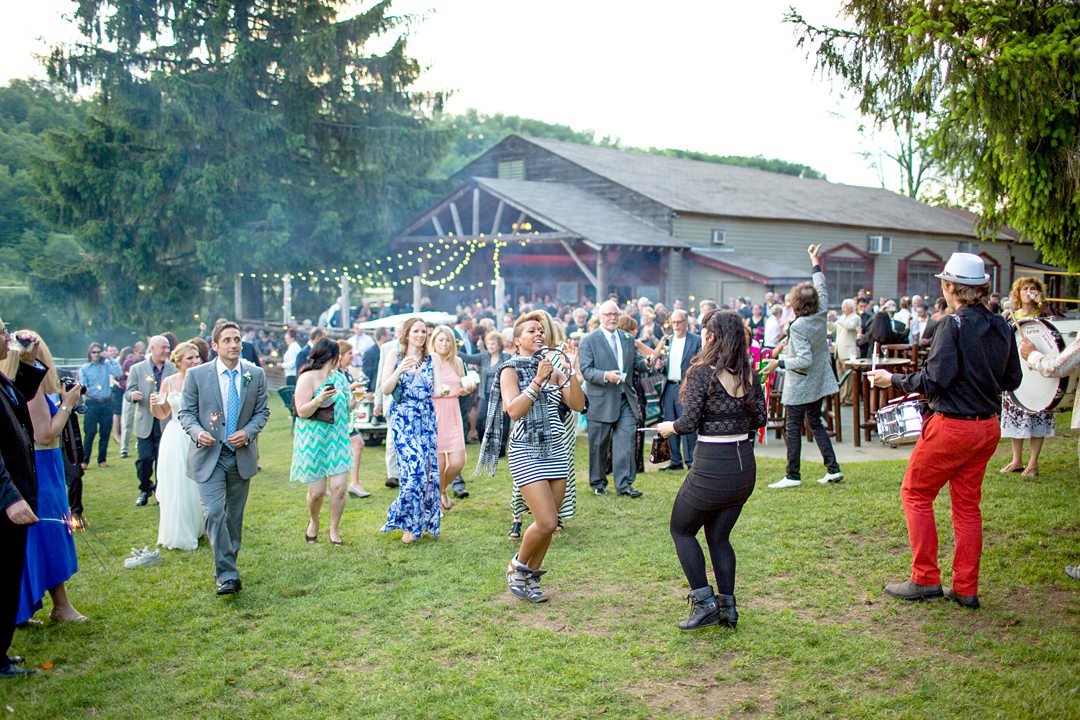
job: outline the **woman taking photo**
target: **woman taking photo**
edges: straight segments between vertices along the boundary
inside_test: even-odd
[[[442,510],[449,510],[454,506],[447,494],[448,485],[463,469],[467,459],[461,409],[459,398],[475,389],[465,376],[464,364],[457,355],[457,338],[449,327],[440,325],[432,332],[428,348],[442,383],[436,390],[434,401],[436,416],[440,496]]]
[[[307,484],[307,502],[309,521],[305,534],[306,543],[317,543],[321,509],[329,482],[330,498],[330,521],[329,538],[332,545],[341,546],[340,522],[346,499],[347,479],[352,459],[352,452],[348,434],[350,387],[343,373],[338,370],[339,347],[336,341],[323,337],[316,342],[297,377],[294,401],[297,418],[295,429],[290,481]]]
[[[78,570],[75,542],[69,522],[69,505],[60,437],[81,394],[81,386],[76,382],[71,389],[62,392],[52,355],[44,341],[33,331],[21,330],[12,335],[19,338],[31,338],[37,341],[37,358],[48,370],[37,394],[28,403],[34,434],[36,473],[38,488],[36,513],[39,521],[29,526],[21,583],[19,605],[15,620],[16,625],[41,623],[32,616],[43,607],[43,599],[47,591],[54,602],[49,617],[53,622],[81,622],[87,619],[74,608],[68,596],[65,584]],[[7,378],[15,378],[20,360],[18,353],[10,353],[0,369]]]
[[[399,496],[390,507],[382,533],[402,529],[402,543],[412,543],[426,532],[437,538],[440,532],[437,432],[435,408],[432,399],[439,375],[428,353],[428,329],[422,318],[414,317],[403,322],[401,333],[401,346],[394,371],[385,378],[381,390],[386,395],[396,396],[390,406],[389,412],[394,445],[397,453],[400,473]]]
[[[479,353],[471,355],[462,354],[458,355],[465,363],[479,366],[480,382],[478,389],[478,398],[477,421],[478,438],[482,439],[486,429],[485,425],[489,394],[492,388],[497,382],[498,368],[512,356],[508,353],[504,352],[505,342],[502,334],[492,329],[485,334],[483,343],[484,349]],[[500,451],[500,457],[505,456],[505,442],[508,438],[509,432],[509,419],[505,418],[503,433],[504,444]]]
[[[360,400],[365,393],[365,384],[362,371],[355,369],[362,374],[360,378],[354,377],[352,373],[352,363],[354,356],[354,350],[352,344],[343,340],[337,340],[339,350],[338,369],[344,376],[350,389],[351,396],[349,404],[350,409],[349,422],[349,436],[352,454],[352,460],[349,472],[348,495],[359,498],[371,497],[371,493],[363,488],[359,478],[359,468],[362,452],[365,446],[360,432],[356,428],[356,411]]]
[[[1045,437],[1055,437],[1055,414],[1053,410],[1041,412],[1029,412],[1010,399],[1007,393],[1003,393],[1001,403],[1001,438],[1011,438],[1012,458],[1008,464],[1001,468],[1000,473],[1020,472],[1022,477],[1036,477],[1038,473],[1038,462]],[[1015,324],[1020,321],[1039,317],[1046,314],[1043,309],[1044,288],[1041,281],[1033,277],[1019,277],[1013,283],[1010,294],[1013,309],[1010,320]],[[1023,447],[1025,439],[1030,439],[1031,454],[1027,465],[1023,461]]]
[[[157,496],[160,511],[157,544],[170,549],[183,550],[195,550],[204,531],[205,521],[198,488],[195,482],[188,474],[188,459],[195,446],[175,418],[175,412],[179,410],[187,371],[202,363],[198,348],[190,342],[182,342],[171,352],[170,359],[179,372],[164,379],[158,392],[150,395],[151,414],[163,425],[157,461]]]
[[[767,422],[764,395],[751,366],[744,322],[736,312],[712,310],[702,319],[702,347],[683,381],[680,396],[684,414],[673,422],[661,422],[656,429],[663,437],[698,432],[695,461],[674,501],[669,528],[689,587],[690,616],[677,625],[682,631],[717,624],[735,628],[738,618],[734,593],[736,558],[729,536],[745,503],[753,491],[756,480],[756,467],[753,449],[753,433]],[[716,579],[718,596],[708,583],[704,556],[696,536],[703,526]]]
[[[536,603],[548,600],[540,587],[541,566],[558,523],[558,513],[566,491],[568,454],[564,440],[567,431],[559,412],[560,402],[578,413],[584,409],[586,399],[579,383],[580,372],[577,368],[577,349],[572,347],[568,354],[572,366],[565,371],[571,376],[566,387],[560,388],[566,379],[549,358],[538,362],[534,354],[546,345],[541,313],[531,312],[518,319],[514,325],[512,340],[516,354],[502,366],[499,376],[500,394],[491,398],[488,413],[488,429],[484,437],[477,473],[484,471],[493,476],[497,465],[503,412],[514,421],[508,451],[509,467],[513,483],[520,490],[534,521],[524,533],[518,554],[511,559],[506,572],[509,591],[516,597]]]
[[[578,420],[579,413],[572,410],[564,403],[559,403],[559,412],[564,429],[563,441],[567,454],[567,482],[562,502],[559,507],[556,532],[561,531],[565,521],[572,519],[576,512],[576,504],[575,431]],[[537,312],[542,326],[545,344],[551,347],[560,347],[566,339],[563,326],[542,309]],[[510,530],[506,535],[511,539],[518,539],[521,535],[522,518],[528,509],[519,487],[513,486],[511,500],[512,522]],[[504,424],[504,449],[509,426]],[[583,413],[587,411],[588,401],[586,397]],[[509,416],[504,414],[505,423],[509,423]]]

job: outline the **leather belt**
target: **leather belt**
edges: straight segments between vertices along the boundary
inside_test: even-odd
[[[940,412],[939,414],[949,419],[964,421],[984,421],[999,418],[996,413],[989,415],[969,415],[959,414]]]

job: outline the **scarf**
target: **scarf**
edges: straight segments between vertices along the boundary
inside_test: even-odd
[[[502,440],[504,410],[499,386],[502,370],[512,368],[517,375],[519,386],[522,390],[529,385],[536,376],[539,359],[515,355],[499,366],[492,386],[489,390],[485,433],[482,441],[478,463],[473,476],[478,478],[485,470],[490,477],[496,472]],[[524,423],[524,436],[522,440],[522,450],[530,459],[544,459],[552,454],[552,434],[547,406],[552,400],[543,389],[526,414],[517,422]]]

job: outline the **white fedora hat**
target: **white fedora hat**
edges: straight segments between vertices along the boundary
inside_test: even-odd
[[[990,281],[990,276],[985,273],[985,266],[983,258],[976,254],[956,252],[948,260],[942,273],[935,275],[935,277],[952,283],[975,286],[986,284]]]

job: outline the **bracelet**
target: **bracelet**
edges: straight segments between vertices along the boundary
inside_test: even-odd
[[[538,393],[530,386],[525,389],[522,394],[529,398],[534,403],[538,398]]]
[[[71,411],[70,408],[65,405],[61,405],[58,409],[58,411],[65,411],[69,413],[70,415]]]

